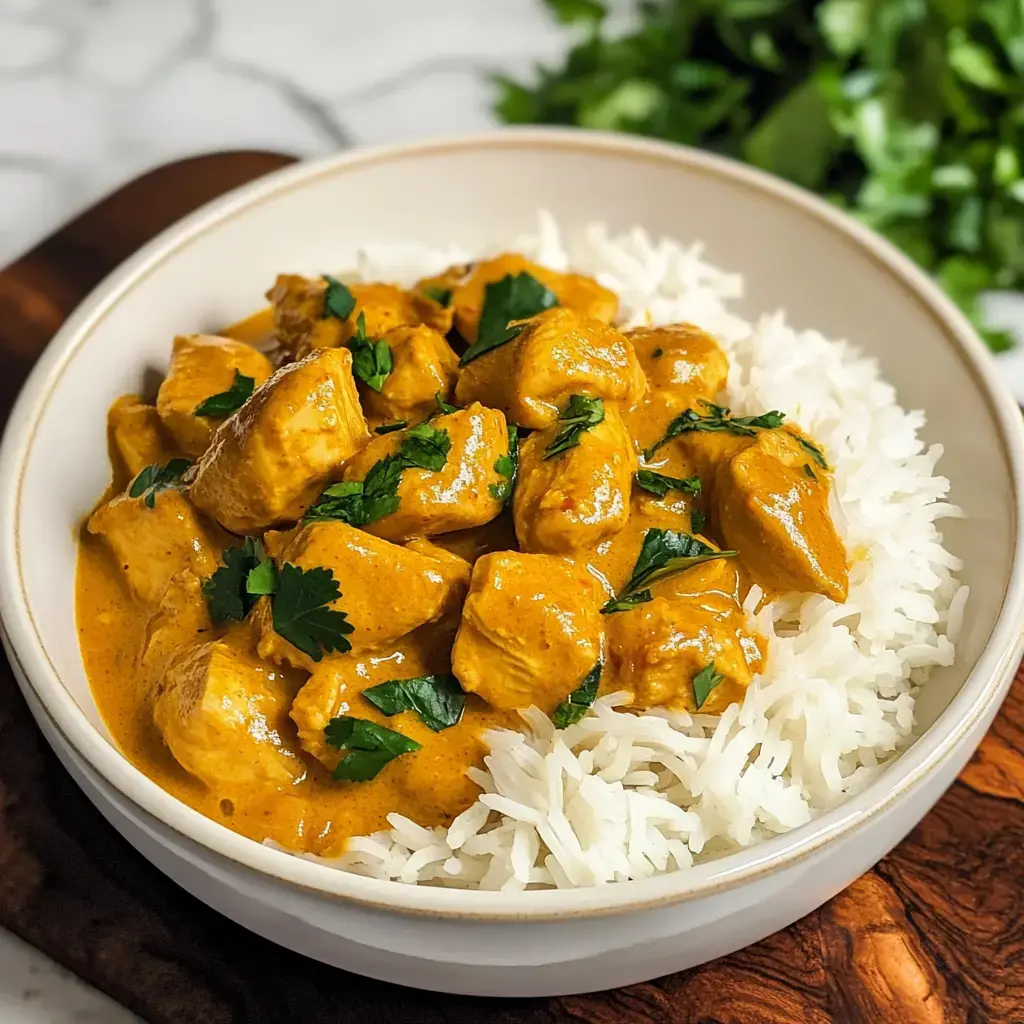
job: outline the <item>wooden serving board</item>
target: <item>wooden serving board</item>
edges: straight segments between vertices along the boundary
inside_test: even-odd
[[[902,1024],[1024,1024],[1024,678],[1019,674],[1000,716],[973,761],[924,822],[881,864],[820,910],[756,946],[698,968],[618,991],[545,1000],[501,1001],[430,994],[362,979],[287,952],[224,919],[170,882],[120,838],[76,787],[38,733],[6,663],[0,660],[0,922],[154,1024],[417,1024],[457,1022],[636,1024],[813,1024],[898,1021]],[[0,414],[5,420],[24,375],[71,310],[104,275],[153,235],[207,199],[289,162],[289,157],[246,151],[205,156],[162,167],[112,194],[0,274]]]

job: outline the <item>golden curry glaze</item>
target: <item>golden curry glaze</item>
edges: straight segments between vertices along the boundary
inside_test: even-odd
[[[300,851],[338,855],[348,837],[385,828],[392,811],[428,826],[449,822],[478,796],[466,769],[482,763],[486,729],[519,727],[518,711],[534,705],[549,716],[600,665],[602,690],[629,690],[637,710],[656,705],[716,715],[740,699],[768,653],[743,605],[754,583],[769,597],[796,591],[846,599],[847,558],[829,512],[831,477],[824,451],[797,427],[741,428],[711,405],[725,386],[729,361],[712,337],[688,324],[618,331],[616,296],[588,277],[558,273],[508,254],[424,279],[409,290],[385,282],[353,285],[283,274],[268,294],[271,305],[216,336],[188,335],[174,340],[169,371],[152,402],[131,394],[113,403],[107,425],[113,484],[82,530],[76,586],[78,629],[84,664],[104,720],[127,757],[175,797],[242,834]],[[524,274],[554,308],[508,310],[508,341],[488,339],[488,304]],[[364,692],[398,680],[405,703],[383,709]],[[455,701],[443,714],[406,695],[411,684]],[[688,425],[660,443],[680,415]],[[459,359],[476,342],[483,354]]]

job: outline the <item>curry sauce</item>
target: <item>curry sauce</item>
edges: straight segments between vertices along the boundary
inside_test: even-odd
[[[100,712],[125,756],[170,794],[248,837],[315,854],[338,854],[350,836],[385,829],[391,812],[428,826],[448,823],[480,794],[466,769],[483,764],[487,729],[521,727],[520,711],[534,705],[562,726],[578,718],[595,698],[589,683],[632,692],[635,711],[656,705],[714,715],[740,699],[768,653],[742,608],[752,585],[769,595],[798,591],[846,599],[846,560],[828,510],[830,472],[824,452],[777,411],[741,418],[714,404],[725,382],[729,362],[714,340],[691,324],[618,331],[616,296],[582,275],[560,274],[511,254],[425,280],[412,288],[282,275],[270,292],[271,306],[217,336],[187,335],[174,341],[168,374],[153,402],[134,395],[117,400],[107,419],[113,484],[82,530],[76,585],[78,630],[83,660]]]

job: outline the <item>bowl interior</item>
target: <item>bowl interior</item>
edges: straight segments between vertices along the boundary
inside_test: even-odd
[[[532,229],[538,207],[546,207],[568,228],[601,219],[620,229],[639,224],[653,234],[705,241],[709,260],[746,276],[747,294],[739,309],[748,317],[785,307],[793,324],[847,339],[878,359],[905,406],[927,413],[926,439],[946,446],[940,466],[967,518],[942,523],[949,547],[964,560],[963,578],[973,589],[955,666],[935,672],[918,705],[921,726],[931,725],[957,692],[990,636],[1007,588],[1014,554],[1016,513],[1013,465],[986,387],[938,314],[879,255],[789,191],[743,169],[730,171],[705,157],[608,139],[532,133],[365,154],[292,171],[220,204],[144,253],[74,317],[46,362],[22,447],[16,505],[18,571],[28,608],[46,656],[85,716],[108,737],[90,694],[78,649],[73,597],[76,530],[108,482],[104,413],[118,394],[145,389],[152,370],[164,370],[174,334],[216,328],[262,305],[264,292],[281,269],[311,273],[351,265],[363,243],[409,241],[474,250]]]

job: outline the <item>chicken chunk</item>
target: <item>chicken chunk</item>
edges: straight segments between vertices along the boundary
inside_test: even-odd
[[[149,684],[155,683],[162,675],[171,658],[180,651],[213,638],[214,628],[202,590],[202,580],[189,569],[183,569],[172,576],[161,599],[159,606],[147,623],[139,663],[144,680]]]
[[[148,507],[143,497],[135,498],[122,494],[100,507],[89,519],[88,530],[104,539],[123,570],[130,589],[143,600],[154,604],[160,601],[172,576],[186,568],[202,579],[216,570],[224,540],[219,532],[200,515],[184,493],[176,489],[166,489],[155,494],[153,508]]]
[[[369,436],[351,370],[351,354],[343,348],[316,351],[302,360],[281,367],[239,410],[216,429],[211,444],[195,467],[190,492],[193,501],[235,534],[247,534],[298,518],[318,496],[331,473],[365,444]]]
[[[154,707],[154,721],[170,751],[183,768],[214,790],[235,787],[289,787],[305,774],[305,766],[288,739],[293,732],[288,717],[288,692],[280,674],[223,642],[214,641],[187,649],[171,661],[160,681]]]
[[[372,782],[387,810],[415,814],[417,821],[428,825],[448,820],[471,805],[479,794],[479,787],[466,776],[465,767],[481,760],[486,751],[479,734],[486,728],[508,724],[474,697],[468,700],[461,720],[456,725],[435,733],[413,711],[387,717],[360,695],[363,689],[395,679],[408,678],[431,671],[431,666],[420,658],[407,656],[403,649],[376,657],[348,655],[324,661],[318,666],[295,698],[291,711],[303,748],[331,771],[342,757],[342,752],[326,744],[323,730],[332,718],[343,714],[365,719],[396,731],[422,745],[420,749],[393,759]]]
[[[599,609],[602,597],[599,586],[584,568],[567,559],[549,555],[508,552],[485,555],[476,562],[460,628],[452,652],[453,671],[465,690],[479,695],[495,708],[512,710],[536,705],[548,715],[574,690],[602,657],[603,635]]]
[[[397,491],[399,505],[396,511],[366,526],[366,530],[379,536],[398,541],[419,535],[430,536],[482,525],[497,516],[503,507],[495,492],[507,479],[495,465],[510,452],[505,418],[501,413],[474,403],[466,408],[433,418],[429,424],[437,430],[447,432],[451,442],[444,466],[438,471],[413,467],[403,469]],[[364,481],[371,468],[383,459],[400,451],[410,436],[408,429],[377,436],[345,465],[343,476],[344,481]]]
[[[331,607],[346,613],[354,630],[347,638],[355,651],[377,648],[391,643],[423,624],[438,619],[464,592],[465,571],[454,572],[452,563],[441,559],[440,554],[425,554],[393,544],[339,521],[311,522],[298,529],[279,556],[279,563],[290,563],[306,570],[319,566],[331,569],[342,593]],[[260,601],[254,614],[259,635],[258,652],[262,658],[310,670],[313,662],[274,631],[270,605],[265,598]]]
[[[436,308],[430,317],[424,317],[424,322],[443,334],[447,334],[454,326],[454,309],[452,303],[454,292],[469,276],[473,266],[466,264],[457,264],[449,267],[440,273],[419,280],[413,290],[416,295],[420,296],[434,304]]]
[[[643,398],[626,414],[626,422],[639,448],[647,448],[662,437],[669,423],[675,416],[689,408],[699,409],[699,399],[714,400],[725,386],[729,370],[728,358],[713,338],[695,326],[683,323],[657,327],[637,328],[624,333],[633,347],[647,380],[647,390]]]
[[[581,434],[578,445],[545,459],[545,451],[560,430],[558,425],[533,433],[522,445],[518,478],[514,496],[514,515],[517,535],[522,551],[568,553],[589,549],[624,527],[629,516],[632,475],[637,463],[631,439],[616,407],[608,405],[601,423]]]
[[[640,400],[646,388],[645,379],[632,347],[620,332],[597,319],[588,318],[566,308],[556,307],[528,320],[518,338],[471,361],[462,371],[455,394],[461,405],[475,400],[505,412],[511,421],[530,429],[542,429],[553,424],[571,395],[584,394],[629,406]]]
[[[202,454],[208,446],[218,418],[196,415],[197,406],[212,396],[227,391],[232,387],[236,372],[252,379],[257,387],[270,377],[274,369],[267,357],[248,344],[227,338],[205,335],[178,336],[174,342],[170,370],[160,387],[157,398],[157,409],[164,425],[183,452],[194,458]]]
[[[379,393],[368,387],[362,389],[364,406],[371,426],[403,420],[412,423],[419,423],[437,410],[435,395],[447,400],[453,391],[458,372],[458,357],[441,334],[431,328],[422,325],[395,327],[381,337],[391,349],[393,367]]]
[[[631,691],[638,707],[664,706],[693,712],[698,710],[694,679],[710,665],[721,679],[707,694],[699,709],[702,713],[719,714],[742,697],[754,674],[761,669],[762,652],[755,634],[746,628],[745,618],[734,593],[729,593],[729,582],[723,581],[720,590],[704,590],[700,567],[670,579],[675,594],[654,597],[651,601],[608,616],[609,674],[616,688]],[[690,577],[691,593],[686,593],[686,577]],[[735,568],[726,566],[726,573],[735,576]],[[709,566],[727,565],[716,561]]]
[[[451,300],[454,309],[455,325],[462,337],[471,342],[476,340],[480,317],[485,299],[487,285],[496,283],[509,275],[515,276],[525,271],[557,295],[559,305],[587,317],[611,324],[618,310],[618,297],[592,278],[577,274],[554,271],[533,262],[518,254],[508,253],[475,264],[467,279],[453,289]]]
[[[280,275],[267,296],[272,301],[276,339],[285,350],[299,359],[315,349],[338,347],[355,336],[358,317],[364,315],[366,335],[376,339],[397,326],[425,324],[447,332],[451,322],[451,312],[425,295],[407,292],[392,284],[378,283],[358,283],[347,285],[356,303],[348,318],[342,319],[324,312],[327,283],[324,278],[305,278],[298,275]]]
[[[848,571],[845,551],[829,511],[830,483],[827,472],[817,465],[797,436],[788,430],[763,430],[745,449],[722,464],[716,475],[715,500],[718,527],[726,544],[740,551],[744,563],[756,582],[770,593],[818,593],[840,603],[847,599]]]
[[[108,439],[112,462],[115,468],[115,477],[119,483],[133,478],[147,466],[154,464],[164,464],[180,454],[163,428],[162,422],[155,406],[145,403],[139,396],[129,394],[118,398],[108,411]]]

